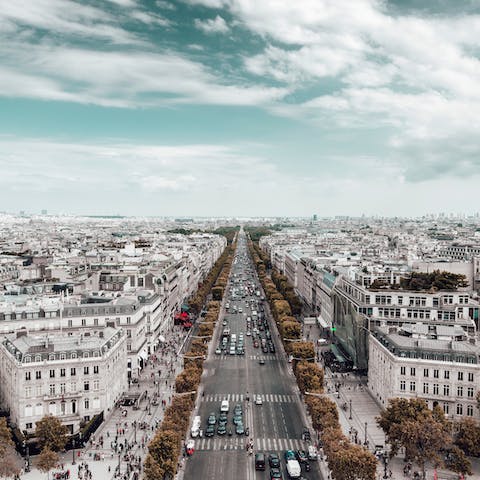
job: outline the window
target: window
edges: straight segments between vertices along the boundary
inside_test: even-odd
[[[75,359],[77,358],[77,354],[76,352],[72,352],[71,355],[71,359]]]
[[[61,353],[60,356],[60,360],[66,360],[66,355],[65,353]]]
[[[84,326],[86,326],[86,319],[82,319],[81,321],[81,325]]]
[[[445,370],[444,373],[444,379],[449,379],[450,375],[448,374],[450,374],[449,370]]]
[[[37,397],[42,396],[42,387],[41,385],[37,385],[35,388],[35,393]]]
[[[463,415],[463,405],[461,404],[457,404],[456,407],[456,414],[459,415]]]
[[[86,381],[84,383],[84,391],[88,391],[89,389],[89,383],[90,382]]]
[[[127,338],[131,338],[132,337],[132,333],[131,329],[127,329]]]
[[[94,326],[98,326],[98,318],[95,318],[94,321]]]
[[[400,389],[401,391],[405,391],[406,389],[406,383],[403,379],[401,382],[400,380]]]
[[[66,392],[66,385],[65,383],[61,383],[60,386],[60,392],[61,394],[65,394]]]
[[[65,368],[61,368],[63,369],[60,369],[60,377],[64,377],[66,376],[66,372]]]
[[[468,375],[468,381],[473,382],[474,380],[474,374],[471,372],[469,372]]]
[[[410,374],[411,376],[415,376],[416,374],[416,370],[413,366],[410,370]]]
[[[434,369],[434,378],[439,378],[439,371],[438,369]]]
[[[433,384],[433,393],[434,395],[438,395],[439,393],[439,385],[437,384]]]
[[[457,396],[462,397],[463,395],[463,386],[458,386],[457,389]]]
[[[94,374],[98,374],[99,372],[99,366],[94,366],[93,368],[93,372]]]
[[[73,327],[73,323],[72,319],[68,319],[67,326],[69,327]]]
[[[458,379],[459,381],[463,381],[463,372],[458,372]]]
[[[446,403],[444,403],[443,406],[443,410],[446,415],[450,414],[449,413],[449,405]]]
[[[49,387],[49,393],[51,396],[55,395],[56,391],[55,384],[50,384]]]
[[[76,382],[71,382],[70,385],[70,391],[73,393],[75,393],[77,389],[77,385]]]
[[[84,402],[84,406],[85,410],[88,410],[89,408],[89,399],[85,399]]]
[[[472,405],[468,405],[467,408],[467,416],[473,416],[473,407]]]
[[[415,392],[416,388],[416,383],[415,381],[411,381],[410,384],[410,390],[411,392]]]
[[[26,398],[30,398],[31,396],[31,391],[32,393],[31,387],[25,387],[25,396]]]
[[[31,423],[26,423],[26,429],[31,429],[33,428],[33,424]]]
[[[76,376],[76,368],[71,368],[71,372],[70,375],[72,376]]]
[[[31,372],[27,371],[29,372],[25,372],[25,380],[27,381],[31,380]]]
[[[55,370],[53,369],[52,368],[49,372],[50,379],[51,378],[55,378]]]
[[[100,390],[99,389],[99,380],[94,380],[93,385],[93,389],[96,391]]]
[[[472,387],[468,387],[467,390],[467,397],[472,398],[474,397],[474,388]]]
[[[402,366],[400,370],[400,374],[403,375],[407,374],[406,373],[406,367]]]
[[[90,367],[86,366],[84,368],[84,375],[88,375],[89,373],[89,368]]]
[[[84,353],[83,351],[83,356],[84,358],[88,358],[89,356],[89,352],[85,351]]]
[[[449,385],[444,385],[443,388],[443,395],[445,396],[449,396],[450,391],[449,390]]]
[[[36,379],[41,379],[41,371],[36,371],[35,374]]]
[[[429,369],[424,369],[424,377],[429,377]]]
[[[424,394],[428,394],[429,392],[429,384],[427,383],[423,383],[423,392]]]
[[[127,319],[127,324],[131,324],[131,317],[127,317],[127,318],[126,321]]]

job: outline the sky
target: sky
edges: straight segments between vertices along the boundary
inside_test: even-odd
[[[415,216],[438,212],[477,212],[480,176],[480,3],[476,0],[99,0],[0,0],[0,210],[99,215],[186,216],[305,216],[360,215]]]

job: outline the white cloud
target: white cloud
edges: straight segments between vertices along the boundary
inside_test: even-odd
[[[207,19],[205,20],[195,19],[194,23],[196,28],[200,29],[206,33],[224,33],[230,30],[225,20],[218,14],[214,19]]]
[[[135,10],[129,13],[130,17],[143,23],[149,25],[158,25],[166,27],[170,25],[170,21],[158,15],[139,10]]]
[[[187,102],[196,103],[238,105],[255,105],[273,101],[286,94],[287,89],[242,85],[226,85],[200,64],[174,54],[159,54],[132,51],[120,52],[108,52],[40,45],[23,48],[11,42],[8,46],[0,47],[0,53],[5,60],[0,68],[0,95],[72,101],[119,107],[128,107],[158,105]]]
[[[13,2],[4,2],[0,11],[0,24],[7,22],[15,25],[18,30],[25,28],[35,28],[47,30],[51,33],[58,33],[63,35],[106,39],[119,44],[138,43],[138,39],[127,31],[115,25],[117,19],[107,12],[98,8],[82,4],[69,0],[35,0],[34,2],[26,0],[17,0]]]
[[[156,3],[156,6],[162,9],[167,10],[176,10],[176,5],[171,2],[172,1],[162,0],[158,0],[154,3]]]

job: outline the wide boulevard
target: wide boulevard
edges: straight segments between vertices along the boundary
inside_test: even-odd
[[[210,354],[205,363],[205,371],[201,386],[199,408],[195,414],[201,417],[202,437],[194,438],[195,452],[186,462],[184,478],[188,480],[199,479],[270,479],[270,469],[267,456],[274,451],[279,456],[282,478],[288,479],[284,457],[285,450],[307,450],[308,443],[301,438],[305,424],[305,414],[294,379],[289,370],[273,320],[269,316],[252,262],[248,252],[245,234],[240,231],[236,255],[232,268]],[[262,352],[261,338],[265,338],[266,330],[260,330],[256,336],[259,346],[255,348],[252,335],[247,335],[247,318],[251,317],[254,309],[266,319],[276,352]],[[222,342],[222,333],[225,328],[229,328],[231,334],[236,334],[238,344],[240,332],[244,335],[244,354],[230,354],[230,338],[226,350],[214,353]],[[226,399],[230,402],[226,433],[221,435],[217,433],[221,402]],[[237,434],[232,420],[234,407],[238,404],[242,406],[244,427],[249,430],[247,435]],[[307,472],[302,464],[302,476],[307,479],[321,479],[318,462],[310,461],[311,470]],[[255,471],[255,455],[258,451],[266,454],[266,471]],[[215,432],[214,436],[206,436],[207,419],[212,412],[216,417]],[[253,441],[253,454],[249,454],[245,446]],[[242,295],[246,284],[252,294]],[[255,323],[250,323],[250,329],[252,334]],[[258,395],[263,404],[257,404]],[[221,325],[225,319],[228,325]]]

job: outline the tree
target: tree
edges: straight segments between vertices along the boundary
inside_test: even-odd
[[[313,426],[317,431],[322,432],[329,429],[339,429],[340,427],[338,417],[338,411],[335,403],[327,397],[306,396],[305,402],[306,402],[312,421]]]
[[[465,475],[472,475],[472,466],[464,451],[462,451],[458,446],[454,445],[448,449],[444,453],[445,459],[445,464],[448,469],[454,472]]]
[[[470,418],[464,418],[455,424],[456,428],[455,427],[456,432],[454,440],[454,444],[462,450],[466,455],[478,457],[480,456],[480,427],[476,421]]]
[[[48,474],[51,469],[55,468],[59,461],[59,457],[58,454],[47,447],[44,447],[41,452],[38,459],[37,466],[40,471],[47,474],[48,479]]]
[[[12,436],[7,424],[6,418],[2,417],[0,420],[0,477],[9,477],[19,473],[19,468],[17,468],[14,447],[14,443],[12,440]]]
[[[297,381],[299,387],[302,392],[321,393],[323,392],[323,385],[324,371],[316,364],[303,361],[297,363],[295,367],[295,373]]]
[[[286,316],[282,318],[279,327],[280,333],[282,337],[288,339],[299,339],[301,335],[301,325],[294,317]]]
[[[11,433],[8,427],[5,416],[0,419],[0,459],[4,456],[9,446],[13,446],[13,442],[11,437]]]
[[[55,452],[59,451],[64,449],[67,442],[67,437],[68,429],[56,416],[48,415],[43,417],[40,421],[36,422],[36,430],[35,434],[38,440],[40,448],[46,448]]]
[[[177,432],[169,430],[167,431],[158,431],[148,446],[149,454],[145,463],[145,476],[146,480],[157,480],[163,478],[167,473],[173,478],[176,472],[177,460],[180,451],[181,439]]]
[[[189,367],[184,369],[176,378],[175,383],[175,389],[177,393],[183,393],[192,391],[196,390],[200,382],[202,370],[190,365]]]
[[[216,286],[212,288],[212,295],[214,300],[221,300],[223,296],[223,288],[220,286]]]
[[[291,353],[294,358],[309,361],[311,362],[315,360],[315,351],[313,342],[306,342],[300,341],[302,342],[294,342],[292,346]]]

